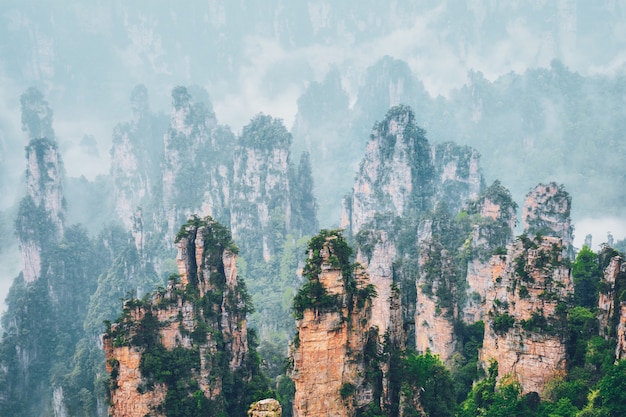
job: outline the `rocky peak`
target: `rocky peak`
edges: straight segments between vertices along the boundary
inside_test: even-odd
[[[194,100],[186,87],[175,87],[172,92],[172,108],[170,126],[164,138],[163,195],[163,204],[168,223],[168,234],[172,235],[175,225],[179,224],[192,213],[197,213],[203,216],[210,215],[225,223],[229,222],[227,207],[230,205],[230,189],[232,174],[232,154],[235,138],[228,128],[218,125],[210,104]],[[196,93],[208,98],[208,93]]]
[[[563,249],[567,257],[573,259],[573,229],[570,216],[571,206],[571,198],[563,186],[552,182],[548,184],[540,184],[530,191],[526,196],[523,208],[522,219],[524,230],[527,235],[541,234],[545,236],[557,236],[561,238],[563,242]]]
[[[280,120],[267,115],[259,114],[244,128],[234,155],[233,183],[231,217],[231,222],[234,237],[257,236],[257,239],[246,239],[246,250],[251,250],[267,261],[276,253],[277,242],[273,240],[276,233],[283,234],[292,227],[292,205],[291,196],[292,188],[290,174],[291,166],[289,150],[291,135]],[[271,230],[272,226],[277,227],[275,231]]]
[[[415,117],[411,109],[404,105],[391,108],[383,121],[378,123],[374,127],[351,194],[344,205],[346,210],[343,217],[348,224],[341,224],[354,234],[358,233],[366,223],[371,222],[377,214],[388,214],[394,216],[402,216],[407,210],[420,212],[426,208],[432,196],[433,170],[429,146],[422,129],[415,124]]]
[[[123,315],[108,329],[103,338],[108,370],[111,374],[111,398],[110,415],[117,416],[167,415],[170,409],[190,406],[211,412],[220,411],[233,415],[242,412],[248,398],[244,397],[245,385],[249,383],[251,372],[256,372],[246,360],[250,353],[247,336],[246,313],[250,310],[249,301],[243,282],[238,279],[235,265],[237,249],[231,240],[229,231],[209,217],[202,219],[195,217],[182,227],[176,238],[180,277],[171,277],[167,288],[161,288],[142,300],[130,300],[125,303]],[[242,384],[235,391],[232,384]]]
[[[42,252],[45,248],[58,241],[63,235],[66,209],[63,191],[63,167],[60,154],[54,138],[54,133],[51,126],[52,113],[42,95],[38,90],[32,88],[22,95],[22,117],[23,129],[31,139],[26,149],[27,167],[26,171],[27,195],[21,202],[16,225],[24,263],[23,273],[26,282],[32,282],[41,276]]]
[[[294,299],[297,334],[290,349],[293,362],[292,377],[295,383],[294,416],[353,416],[357,410],[366,408],[381,393],[376,391],[378,382],[371,379],[366,370],[376,366],[378,330],[370,324],[371,299],[376,296],[376,290],[362,270],[349,262],[352,251],[339,231],[324,230],[309,242],[309,254],[304,271],[307,280]]]
[[[543,237],[539,235],[532,239],[523,235],[507,249],[507,255],[494,255],[491,261],[493,282],[487,293],[486,305],[489,310],[485,328],[485,338],[480,356],[485,369],[491,361],[497,361],[499,378],[511,374],[520,384],[523,392],[536,392],[543,396],[546,382],[565,374],[567,357],[563,329],[560,323],[567,312],[563,307],[574,291],[569,268],[563,261],[563,243],[560,237]]]
[[[386,295],[374,301],[374,320],[380,327],[381,334],[387,332],[397,338],[395,342],[402,346],[407,341],[412,344],[417,332],[416,316],[421,322],[435,323],[436,302],[429,307],[423,304],[422,312],[432,318],[427,319],[416,312],[416,273],[428,262],[427,247],[439,247],[427,231],[434,224],[436,230],[449,230],[447,225],[455,222],[453,216],[472,198],[476,198],[483,184],[478,164],[479,154],[470,148],[457,146],[450,143],[434,146],[429,145],[423,130],[416,125],[415,116],[408,106],[398,106],[389,110],[384,120],[374,126],[364,159],[361,163],[352,193],[344,202],[342,225],[356,237],[359,261],[364,265],[379,294]],[[457,246],[448,248],[450,268],[446,268],[456,277],[456,269],[453,259],[462,241]],[[433,223],[427,220],[420,225],[420,218],[432,218],[437,211],[448,220]],[[429,288],[435,275],[422,273],[421,277],[431,283],[425,286]],[[456,278],[441,287],[455,287]],[[424,352],[428,347],[427,336],[423,329],[425,339]],[[431,296],[423,294],[425,303]],[[446,324],[450,329],[441,332],[451,334],[451,327]],[[459,238],[463,234],[450,231]],[[449,309],[450,318],[456,315]],[[434,238],[439,239],[440,232]]]
[[[364,82],[358,93],[358,98],[354,106],[355,119],[353,123],[356,133],[359,137],[367,133],[372,121],[390,108],[403,104],[409,105],[421,113],[421,106],[431,100],[423,85],[414,75],[408,64],[404,61],[395,59],[390,56],[384,56],[373,65],[367,69]]]
[[[357,233],[376,217],[382,215],[419,217],[419,215],[434,208],[435,203],[444,203],[454,211],[461,208],[468,200],[476,198],[484,185],[479,167],[479,153],[468,147],[462,147],[449,143],[433,146],[429,145],[424,130],[417,126],[413,112],[408,106],[398,106],[390,109],[382,122],[377,123],[374,127],[351,194],[344,203],[344,212],[342,218],[342,227],[348,228],[353,234]]]
[[[160,195],[161,179],[160,169],[163,156],[163,135],[166,129],[166,122],[165,117],[150,112],[147,89],[142,85],[138,85],[132,91],[130,99],[133,116],[132,121],[118,124],[114,129],[112,139],[110,172],[113,179],[113,188],[116,214],[128,230],[132,230],[137,243],[143,240],[143,236],[139,236],[135,231],[137,213],[152,206],[150,199],[155,195]],[[152,213],[146,213],[149,220]]]
[[[64,201],[62,180],[63,174],[63,167],[60,154],[56,143],[52,140],[43,138],[32,140],[26,148],[26,154],[28,165],[26,173],[27,185],[27,195],[31,199],[35,206],[43,208],[46,214],[57,230],[57,236],[62,236],[65,213],[65,205]]]

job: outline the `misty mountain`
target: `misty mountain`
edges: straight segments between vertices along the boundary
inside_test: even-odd
[[[419,415],[536,415],[620,415],[620,379],[626,354],[624,314],[626,223],[621,209],[626,201],[625,79],[626,7],[618,2],[532,1],[521,4],[479,1],[376,2],[272,1],[108,2],[93,4],[31,0],[0,6],[0,335],[0,415],[58,416],[243,414],[254,401],[276,397],[286,415],[404,416]]]

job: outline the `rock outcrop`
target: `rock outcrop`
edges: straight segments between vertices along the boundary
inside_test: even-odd
[[[469,204],[467,213],[475,218],[471,221],[471,236],[463,244],[463,250],[471,252],[467,263],[465,300],[461,309],[460,319],[469,324],[483,319],[486,312],[484,306],[487,293],[492,284],[493,264],[491,256],[496,251],[503,253],[507,245],[513,240],[516,217],[515,213],[517,205],[513,200],[508,190],[497,181],[483,192],[477,200]]]
[[[622,271],[623,262],[620,256],[612,257],[607,267],[603,272],[603,276],[601,282],[602,289],[599,293],[598,305],[600,334],[607,338],[610,336],[614,327],[614,320],[619,314],[619,293],[618,295],[620,281],[619,278]]]
[[[25,282],[29,283],[35,281],[41,276],[42,260],[42,251],[47,247],[59,241],[63,235],[65,216],[65,203],[63,195],[62,176],[62,164],[56,143],[52,140],[46,138],[32,139],[26,149],[28,165],[27,170],[27,194],[21,203],[16,224],[18,229],[17,233],[24,263],[23,274]]]
[[[310,156],[304,152],[298,165],[292,164],[290,152],[291,137],[281,120],[259,114],[251,120],[238,139],[227,127],[218,124],[206,91],[197,87],[177,87],[172,90],[172,108],[168,127],[161,117],[150,112],[145,88],[139,86],[132,92],[133,121],[116,126],[112,150],[114,186],[117,214],[134,237],[136,247],[143,262],[152,265],[159,272],[167,267],[166,257],[176,229],[189,215],[210,216],[223,224],[228,224],[234,236],[241,244],[241,252],[246,268],[241,271],[255,295],[277,285],[276,293],[294,292],[299,279],[293,267],[292,273],[283,272],[280,283],[271,281],[276,278],[267,275],[266,263],[282,256],[285,246],[293,245],[300,238],[317,232],[317,205],[313,190]],[[286,341],[292,325],[289,313],[284,307],[287,303],[276,303],[263,296],[256,300],[256,313],[250,318],[264,340],[268,332],[279,333]]]
[[[133,114],[132,121],[119,124],[114,128],[111,151],[111,166],[110,171],[113,182],[113,189],[115,204],[115,213],[127,229],[132,231],[137,238],[137,249],[142,250],[143,237],[136,226],[136,215],[138,208],[148,208],[151,204],[151,196],[161,194],[161,175],[160,170],[163,157],[163,139],[167,121],[165,117],[152,113],[149,107],[148,92],[145,86],[139,85],[134,88],[131,94],[131,103]]]
[[[52,112],[40,92],[31,88],[22,97],[22,123],[29,140],[26,150],[27,165],[26,174],[26,194],[20,203],[15,223],[15,232],[21,247],[24,264],[22,272],[14,281],[7,299],[7,309],[2,318],[3,334],[0,343],[0,403],[0,414],[41,416],[54,414],[62,416],[71,409],[66,397],[81,389],[62,376],[71,374],[78,340],[84,333],[81,317],[86,316],[86,308],[101,267],[96,258],[91,241],[83,228],[75,226],[66,227],[66,213],[63,184],[63,167],[51,124]],[[88,389],[82,398],[92,402]],[[98,261],[107,257],[98,255]],[[94,406],[85,406],[91,410]]]
[[[66,211],[63,190],[63,167],[52,127],[52,111],[40,92],[34,88],[30,88],[21,96],[22,114],[22,130],[26,133],[29,143],[26,149],[27,166],[26,173],[27,193],[20,205],[17,223],[17,233],[24,263],[23,274],[25,282],[33,282],[41,276],[42,258],[42,250],[61,239],[63,235]]]
[[[417,263],[418,233],[419,218],[435,208],[436,201],[455,209],[477,196],[482,186],[482,177],[478,168],[478,154],[474,150],[449,143],[433,146],[429,144],[422,129],[416,125],[415,116],[409,107],[398,106],[389,110],[384,120],[375,124],[351,194],[345,199],[341,225],[356,237],[358,253],[357,259],[364,265],[379,294],[384,295],[375,299],[373,309],[376,313],[373,318],[379,327],[381,335],[387,332],[398,339],[393,341],[401,347],[407,340],[414,344],[417,323],[415,321],[416,292],[415,287]]]
[[[522,219],[524,231],[530,235],[540,234],[548,236],[559,236],[562,240],[564,253],[568,258],[573,259],[573,229],[570,216],[571,206],[571,198],[563,186],[552,182],[548,184],[540,184],[530,191],[526,196],[523,208]]]
[[[373,402],[380,404],[380,394],[377,381],[367,376],[377,367],[378,347],[378,330],[370,324],[371,301],[376,291],[362,270],[350,263],[351,250],[339,231],[323,231],[309,243],[309,255],[304,272],[308,279],[294,299],[297,334],[290,348],[293,362],[292,378],[295,383],[294,416],[354,416],[357,409],[363,409]]]
[[[180,277],[172,277],[168,285],[142,300],[130,300],[125,303],[123,315],[109,328],[103,338],[108,370],[111,374],[111,397],[110,416],[125,416],[166,415],[170,407],[185,407],[190,400],[196,406],[206,410],[232,412],[244,407],[243,389],[239,387],[233,395],[233,384],[248,384],[252,370],[247,364],[248,349],[246,315],[250,308],[245,286],[238,278],[235,263],[237,250],[231,240],[229,231],[209,217],[202,220],[195,217],[182,227],[176,239]]]
[[[563,307],[574,291],[569,269],[563,261],[563,243],[560,237],[537,236],[534,240],[523,236],[507,249],[507,255],[494,255],[491,260],[493,284],[487,294],[486,304],[489,309],[488,318],[485,324],[485,336],[480,356],[485,368],[492,361],[497,361],[499,378],[510,374],[520,383],[523,393],[536,392],[543,395],[545,386],[550,380],[565,375],[567,358],[564,335],[561,322],[567,311]]]
[[[176,225],[182,223],[186,217],[193,213],[203,216],[210,215],[219,221],[229,223],[227,208],[230,204],[232,155],[235,139],[229,128],[218,125],[211,104],[203,102],[196,98],[196,102],[186,87],[175,87],[172,92],[172,108],[170,126],[164,138],[163,194],[163,205],[168,226],[168,236],[172,235]]]
[[[248,417],[282,417],[282,409],[280,404],[277,400],[273,399],[266,399],[253,403],[248,411]]]
[[[291,229],[292,213],[289,148],[291,144],[291,136],[280,120],[264,115],[258,115],[244,128],[234,156],[234,168],[231,219],[234,238],[256,235],[256,239],[248,239],[245,244],[252,250],[259,253],[266,262],[276,253],[276,246],[279,242],[275,241],[271,227],[273,226],[284,231]]]
[[[626,301],[624,301],[622,295],[626,287],[626,264],[622,256],[616,254],[616,253],[611,247],[604,247],[600,255],[601,258],[607,258],[608,264],[604,270],[603,276],[600,283],[600,290],[598,304],[598,316],[600,333],[605,339],[616,338],[615,359],[621,360],[626,358]]]

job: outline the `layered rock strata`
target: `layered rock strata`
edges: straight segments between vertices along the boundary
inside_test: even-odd
[[[485,367],[492,361],[497,361],[499,378],[510,374],[520,383],[523,393],[532,392],[543,394],[546,384],[551,380],[565,374],[567,357],[564,336],[560,323],[566,311],[560,308],[573,293],[573,286],[569,269],[563,262],[563,244],[560,237],[537,237],[532,240],[522,235],[514,244],[509,247],[506,255],[495,255],[492,259],[492,272],[493,284],[487,293],[486,304],[490,310],[485,325],[485,336],[480,356]]]
[[[294,417],[330,416],[351,416],[375,400],[377,382],[368,379],[366,369],[376,366],[373,362],[378,354],[377,329],[370,324],[371,300],[375,295],[374,288],[362,270],[356,269],[349,262],[351,251],[339,232],[324,231],[309,244],[309,256],[305,270],[308,279],[294,300],[297,334],[291,346],[291,357],[293,361],[292,378],[295,382]]]

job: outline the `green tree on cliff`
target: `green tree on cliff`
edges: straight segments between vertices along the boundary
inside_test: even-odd
[[[592,309],[597,306],[598,298],[598,284],[602,276],[602,271],[599,266],[597,254],[592,251],[586,244],[577,255],[576,259],[572,266],[572,274],[574,282],[576,305]]]

